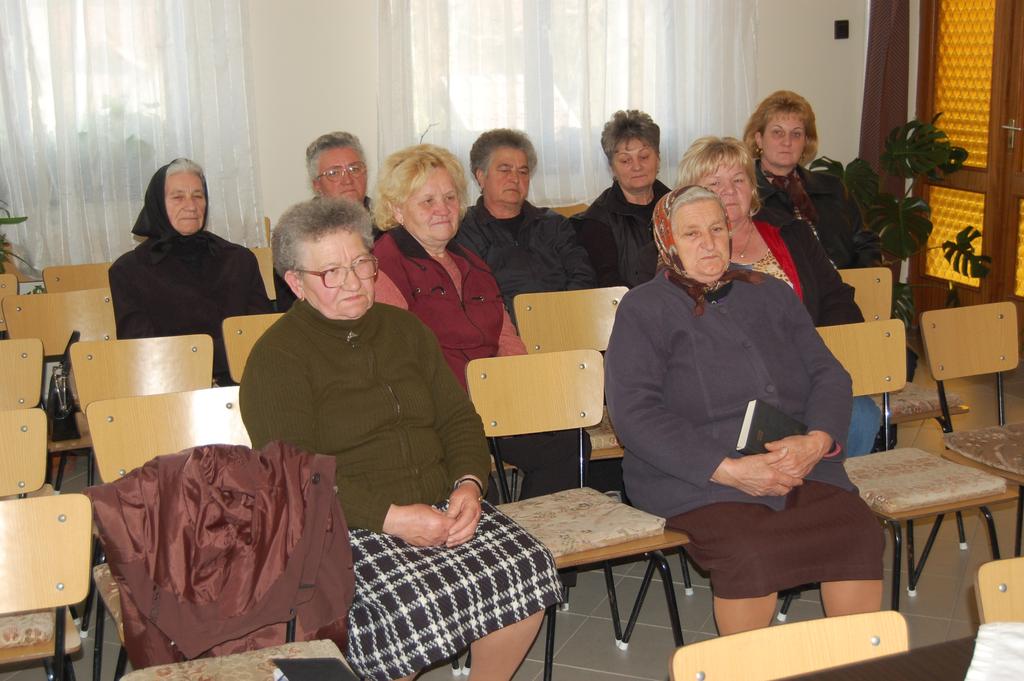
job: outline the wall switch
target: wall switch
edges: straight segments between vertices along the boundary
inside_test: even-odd
[[[849,39],[849,20],[836,20],[834,23],[834,39],[838,40]]]

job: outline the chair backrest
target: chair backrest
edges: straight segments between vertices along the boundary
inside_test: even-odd
[[[19,286],[16,274],[8,272],[0,273],[0,302],[7,296],[12,295],[17,295],[19,290]],[[3,316],[2,305],[0,305],[0,332],[6,331],[6,323]]]
[[[494,437],[590,427],[600,422],[602,417],[604,369],[602,356],[595,350],[572,350],[561,352],[488,358],[473,360],[467,365],[467,379],[469,394],[482,420],[486,437]]]
[[[0,411],[0,497],[37,491],[44,483],[47,461],[47,425],[45,412],[38,408],[28,409],[6,410]]]
[[[92,510],[88,498],[81,494],[60,494],[0,502],[0,590],[0,615],[23,611],[53,608],[78,603],[86,597],[91,575],[90,565],[92,541]]]
[[[672,681],[720,681],[742,679],[746,681],[769,681],[907,651],[909,647],[906,620],[898,613],[891,610],[872,613],[826,618],[774,626],[689,644],[674,652],[671,664]]]
[[[1013,370],[1019,362],[1017,312],[1013,302],[1003,302],[979,305],[933,310],[922,313],[920,324],[927,360],[934,380],[943,380]]]
[[[854,396],[892,392],[902,389],[906,383],[906,358],[905,329],[901,319],[884,320],[817,328],[819,333],[832,353],[852,377]]]
[[[79,403],[83,409],[94,401],[106,399],[192,390],[210,387],[212,378],[213,344],[211,337],[204,334],[105,341],[82,341],[74,344],[71,349],[72,367]]]
[[[80,340],[108,340],[116,338],[115,318],[109,289],[104,288],[68,292],[13,296],[5,298],[2,303],[10,338],[38,338],[42,340],[44,355],[50,357],[62,354],[74,330],[81,332]]]
[[[34,407],[40,403],[43,369],[43,344],[38,338],[16,339],[0,340],[0,395],[0,409],[25,409]]]
[[[53,266],[44,268],[42,273],[44,285],[47,293],[56,293],[109,287],[108,271],[111,263],[107,262],[86,264]]]
[[[98,471],[103,482],[111,482],[156,456],[177,452],[187,448],[208,444],[236,444],[251,446],[251,441],[242,421],[238,404],[238,386],[232,386],[172,393],[130,397],[92,402],[86,409]]]
[[[890,319],[892,307],[892,273],[890,269],[885,267],[841,269],[838,271],[843,281],[855,289],[855,302],[861,311],[865,321],[880,321]]]
[[[257,259],[261,276],[264,284],[267,297],[272,301],[276,299],[276,291],[274,283],[274,276],[272,251],[270,247],[254,247],[249,249],[253,252]]]
[[[980,566],[975,578],[975,591],[981,623],[1000,622],[1024,622],[1024,557],[991,561]]]
[[[587,203],[578,203],[569,205],[553,207],[551,209],[557,213],[567,218],[582,212],[586,210],[589,206]]]
[[[629,289],[621,286],[593,289],[523,294],[517,295],[514,300],[517,326],[528,353],[552,352],[579,349],[606,351],[619,301]]]
[[[266,314],[236,316],[225,318],[222,324],[222,333],[225,345],[230,375],[235,382],[240,382],[251,350],[257,341],[267,329],[281,317],[284,313],[270,313]]]

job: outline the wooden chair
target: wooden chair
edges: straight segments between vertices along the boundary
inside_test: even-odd
[[[222,324],[222,334],[225,345],[230,375],[233,381],[240,383],[250,352],[257,341],[267,329],[281,317],[284,313],[266,313],[268,314],[245,315],[225,318]]]
[[[256,257],[259,265],[260,273],[264,283],[267,297],[272,301],[276,300],[276,293],[274,279],[273,259],[272,252],[270,247],[254,247],[250,249]]]
[[[12,500],[0,502],[0,592],[0,616],[19,614],[3,623],[17,628],[24,635],[24,644],[14,647],[0,648],[0,666],[43,660],[49,677],[60,680],[74,675],[68,655],[81,647],[80,635],[66,608],[85,599],[88,588],[92,522],[90,501],[82,494],[64,494]],[[51,631],[49,636],[40,636],[40,626]],[[52,610],[53,615],[30,612]]]
[[[944,437],[947,450],[943,455],[951,461],[972,466],[1001,477],[1017,486],[1017,516],[1014,555],[1021,556],[1022,522],[1024,518],[1024,457],[1010,454],[1024,447],[1024,423],[1006,424],[1003,374],[1016,368],[1019,362],[1017,310],[1013,302],[1004,302],[924,312],[921,317],[921,328],[928,364],[938,387],[945,414],[949,413],[945,395],[945,380],[992,374],[996,377],[997,425],[954,433],[951,426]]]
[[[662,551],[683,547],[690,539],[683,533],[667,529],[659,519],[610,499],[585,487],[499,507],[545,543],[554,555],[559,570],[594,564],[603,564],[608,585],[614,632],[618,646],[626,649],[655,569],[659,570],[665,590],[670,622],[677,645],[682,645],[682,635],[670,569]],[[582,446],[582,429],[598,423],[602,412],[604,371],[602,356],[595,350],[575,350],[563,352],[501,357],[472,360],[467,367],[468,390],[492,445],[497,469],[501,471],[502,463],[496,437],[558,430],[579,429],[581,487],[585,480]],[[625,629],[620,628],[610,561],[641,555],[648,557],[648,565],[640,591]],[[607,540],[605,545],[589,546],[588,539],[600,534],[608,523],[593,512],[592,501],[580,502],[580,496],[608,505],[608,514],[625,513],[639,526],[652,520],[657,523],[653,531],[645,530],[641,536]],[[544,678],[550,680],[554,653],[555,606],[548,609]],[[552,534],[547,526],[554,517],[561,523],[575,517],[581,524],[577,538],[573,532],[557,532],[557,546],[543,539]],[[506,500],[508,487],[500,483]]]
[[[38,408],[0,411],[0,501],[6,497],[23,496],[36,492],[51,494],[53,490],[44,485],[47,461],[46,451],[47,429],[45,412]]]
[[[945,514],[978,508],[987,519],[993,556],[998,558],[998,542],[988,505],[1015,497],[1015,493],[1007,492],[1004,480],[979,471],[945,461],[939,456],[914,448],[902,448],[848,459],[845,464],[848,475],[874,513],[889,526],[893,540],[892,610],[899,610],[903,528],[905,523],[907,543],[908,596],[915,597],[917,583]],[[902,387],[905,382],[905,331],[901,320],[889,320],[818,328],[820,333],[831,351],[852,376],[854,395],[882,393],[883,397],[883,428],[889,429],[888,392]],[[913,524],[916,519],[936,517],[919,562],[915,563]]]
[[[585,211],[590,205],[586,203],[578,203],[569,205],[553,207],[551,209],[557,213],[567,218],[569,218],[577,214]]]
[[[35,338],[0,340],[0,376],[4,377],[0,383],[0,409],[23,409],[35,407],[40,403],[43,368],[43,349],[41,341]]]
[[[107,262],[86,264],[53,266],[44,268],[42,273],[44,285],[47,293],[59,293],[82,290],[104,288],[109,288],[108,272],[111,263]]]
[[[521,294],[514,298],[517,326],[529,354],[580,349],[606,351],[619,301],[628,290],[625,286],[593,289]]]
[[[63,353],[72,332],[76,330],[81,333],[80,340],[108,340],[116,338],[115,318],[109,289],[104,288],[58,293],[52,293],[6,297],[2,304],[10,338],[39,338],[42,342],[45,357],[55,357]]]
[[[628,289],[621,286],[595,289],[523,294],[516,296],[514,302],[518,327],[528,353],[548,352],[579,349],[606,350],[619,302]],[[588,430],[592,445],[591,460],[621,458],[624,454],[605,409],[599,423]]]
[[[671,662],[671,681],[729,681],[740,679],[747,681],[771,681],[907,651],[909,647],[906,621],[898,612],[884,611],[880,612],[819,619],[759,629],[690,644],[676,651]]]
[[[98,400],[183,391],[210,387],[212,374],[213,344],[210,336],[203,334],[105,341],[81,341],[71,347],[71,356],[78,401],[84,411],[89,404]]]
[[[97,469],[102,481],[111,482],[155,457],[206,444],[234,444],[252,446],[238,408],[238,386],[232,386],[101,400],[87,404],[86,413],[93,439]],[[100,674],[104,633],[104,608],[110,612],[117,626],[120,640],[124,640],[120,616],[120,602],[119,595],[108,566],[104,563],[94,567],[96,590],[101,596],[97,609],[94,639],[93,678],[98,679]],[[127,658],[122,647],[117,663],[115,678],[119,678],[124,671]]]
[[[5,272],[0,274],[0,338],[6,331],[6,324],[2,310],[2,301],[5,297],[18,294],[19,288],[17,277],[14,273]]]
[[[892,271],[886,267],[873,267],[871,268],[862,268],[842,269],[838,270],[843,282],[853,287],[855,292],[855,302],[861,311],[865,321],[880,321],[890,319],[892,306]]]
[[[980,566],[974,580],[975,591],[981,623],[1002,622],[1024,622],[1024,556],[1015,558],[992,561]]]

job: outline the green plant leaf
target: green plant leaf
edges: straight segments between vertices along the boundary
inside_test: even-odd
[[[918,197],[899,197],[883,192],[878,194],[874,203],[868,210],[867,219],[868,228],[880,235],[882,248],[902,260],[912,255],[926,244],[933,228],[930,218],[930,206]]]
[[[864,159],[856,158],[844,167],[841,162],[822,156],[811,163],[809,169],[815,172],[823,172],[838,178],[842,182],[846,195],[851,198],[860,210],[862,219],[867,223],[867,213],[879,192],[879,175]]]
[[[15,217],[0,217],[0,225],[9,225],[18,224],[27,221],[27,216],[17,216]]]
[[[880,159],[881,166],[888,174],[904,178],[914,178],[920,175],[926,175],[934,179],[941,179],[936,170],[951,163],[952,149],[945,132],[935,126],[934,123],[940,114],[930,123],[913,120],[893,130],[887,138]]]
[[[909,329],[915,316],[915,306],[912,292],[912,288],[909,284],[901,282],[893,282],[892,317],[902,320],[905,326]]]
[[[969,225],[956,234],[955,241],[944,241],[942,245],[944,258],[950,263],[954,270],[962,275],[974,278],[981,278],[986,276],[990,270],[991,257],[976,252],[973,242],[982,236],[980,231]]]

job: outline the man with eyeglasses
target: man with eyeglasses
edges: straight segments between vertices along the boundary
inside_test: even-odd
[[[317,197],[343,198],[362,205],[367,211],[371,211],[371,202],[367,194],[368,172],[363,149],[359,138],[348,132],[336,131],[321,135],[308,145],[306,152],[307,169],[313,192]],[[277,297],[275,305],[278,311],[285,312],[295,300],[294,294],[283,280],[275,272],[275,286]],[[373,224],[373,239],[378,239],[381,233]]]
[[[549,209],[535,207],[527,201],[531,176],[537,165],[536,152],[528,137],[519,130],[495,129],[483,133],[474,143],[470,152],[471,170],[481,189],[481,196],[476,204],[468,209],[455,238],[456,242],[472,250],[487,263],[499,285],[507,308],[514,321],[513,298],[519,293],[557,291],[596,287],[596,277],[587,253],[577,242],[575,232],[565,218]]]

